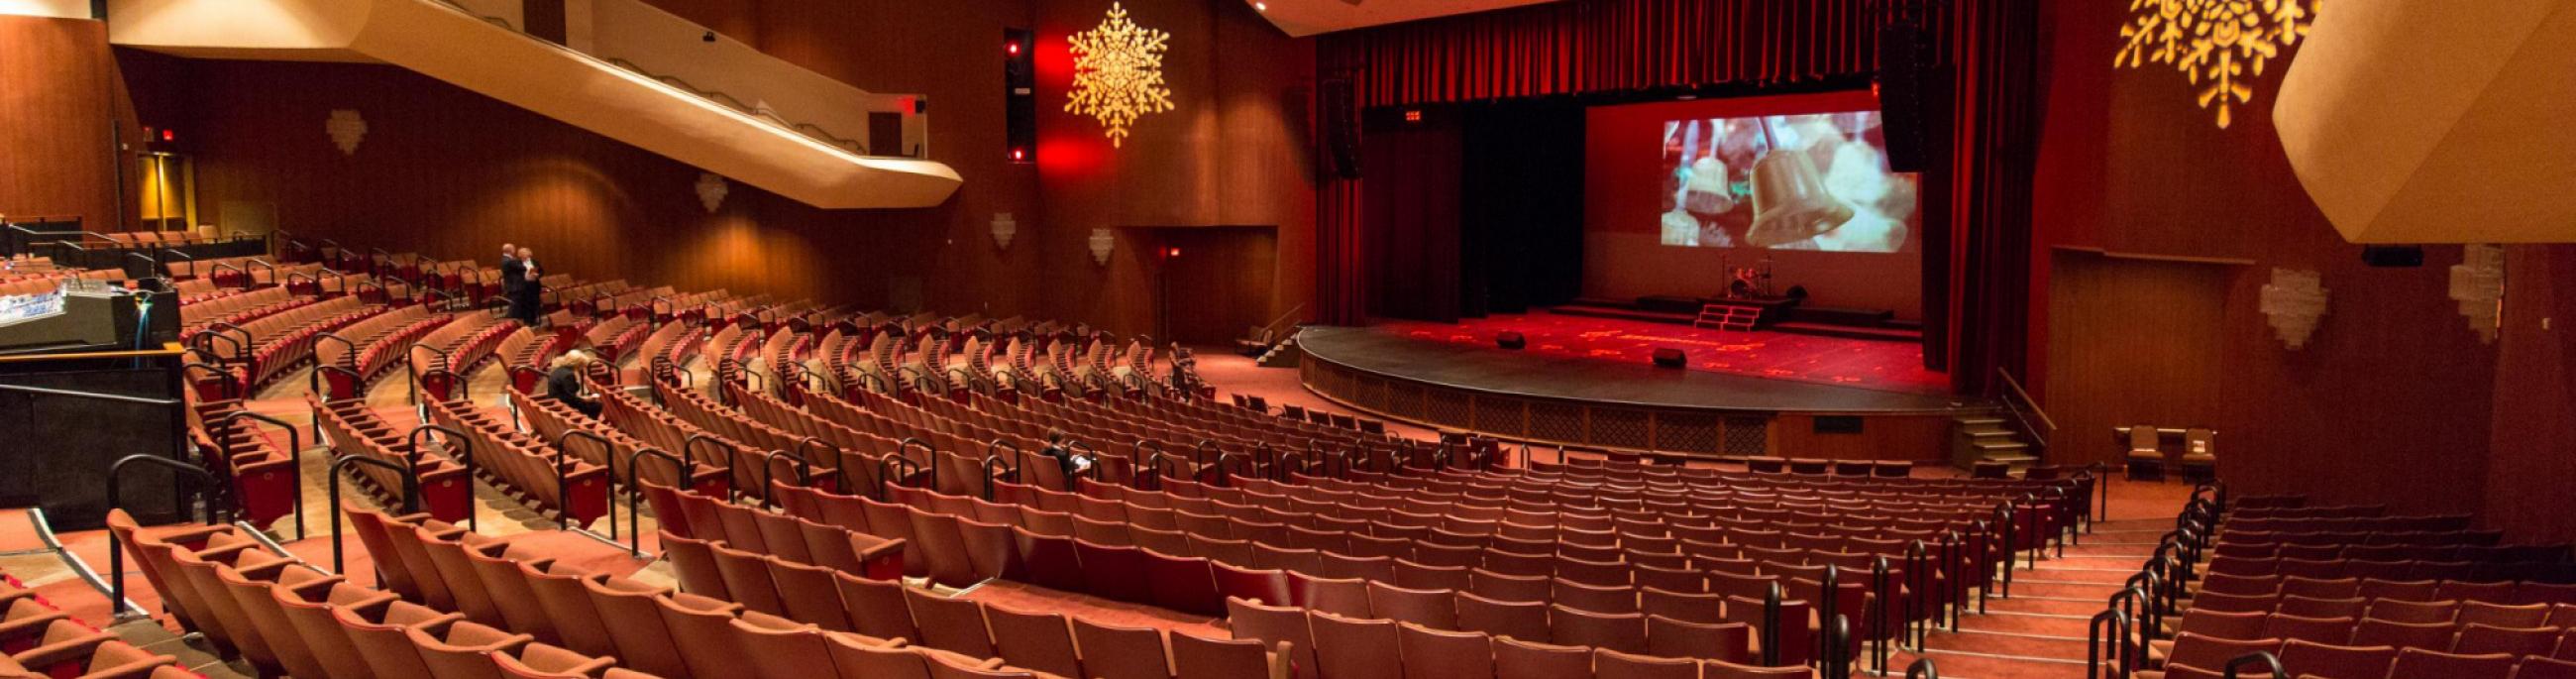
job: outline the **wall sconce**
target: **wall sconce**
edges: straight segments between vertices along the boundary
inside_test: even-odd
[[[1098,265],[1105,266],[1108,261],[1115,242],[1114,232],[1108,228],[1094,228],[1088,238],[1089,250]]]
[[[2290,349],[2300,349],[2313,333],[2327,309],[2328,290],[2321,286],[2321,274],[2316,271],[2304,271],[2274,268],[2271,282],[2261,287],[2258,309],[2267,317],[2277,337]]]
[[[990,225],[990,233],[997,248],[1006,250],[1016,234],[1017,228],[1012,213],[999,213],[994,216]]]
[[[350,109],[338,109],[331,112],[325,123],[325,133],[344,154],[352,156],[368,131],[368,127],[358,111]]]
[[[729,181],[714,173],[703,172],[694,186],[695,192],[705,208],[710,214],[715,213],[729,193]]]
[[[2464,263],[2450,267],[2449,297],[2458,302],[2460,312],[2467,320],[2470,329],[2478,334],[2482,342],[2492,344],[2498,336],[2501,317],[2501,301],[2505,294],[2505,252],[2499,244],[2467,244],[2464,249]]]

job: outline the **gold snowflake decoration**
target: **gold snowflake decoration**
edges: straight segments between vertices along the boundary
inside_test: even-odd
[[[2196,89],[2197,104],[2206,110],[2215,104],[2217,126],[2228,128],[2233,106],[2252,101],[2253,91],[2247,80],[2262,74],[2266,65],[2308,33],[2317,0],[2130,0],[2130,19],[2119,31],[2125,43],[2114,58],[2114,67],[2136,68],[2151,63],[2173,65]]]
[[[1164,84],[1161,62],[1170,35],[1163,31],[1143,28],[1128,19],[1127,11],[1114,2],[1101,25],[1070,37],[1075,73],[1065,112],[1092,116],[1105,127],[1114,147],[1121,145],[1131,123],[1144,114],[1172,110],[1171,94]]]

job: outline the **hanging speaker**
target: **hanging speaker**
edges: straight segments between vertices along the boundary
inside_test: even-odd
[[[1004,153],[1009,161],[1015,163],[1034,163],[1036,159],[1036,140],[1035,126],[1037,115],[1033,56],[1036,48],[1033,30],[1005,27],[1003,37],[1006,128]]]
[[[1360,152],[1360,124],[1354,82],[1348,78],[1327,78],[1320,82],[1318,101],[1318,115],[1323,133],[1323,142],[1333,175],[1346,180],[1361,179],[1361,174],[1358,159]]]
[[[1923,36],[1919,28],[1910,21],[1893,21],[1879,28],[1880,66],[1877,89],[1882,111],[1882,128],[1890,170],[1897,172],[1921,172],[1931,164],[1925,136],[1926,90],[1930,85],[1925,65],[1921,63]]]

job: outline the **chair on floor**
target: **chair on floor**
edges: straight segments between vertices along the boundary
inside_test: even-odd
[[[1085,674],[1092,679],[1171,679],[1171,670],[1165,654],[1166,644],[1160,629],[1118,627],[1093,623],[1077,617],[1072,623]]]
[[[1688,659],[1634,655],[1607,649],[1596,649],[1594,655],[1594,676],[1601,679],[1699,679],[1701,662]]]
[[[1592,668],[1592,649],[1556,645],[1498,636],[1494,641],[1494,679],[1559,679],[1590,676]]]
[[[1013,666],[1069,677],[1081,676],[1080,657],[1069,621],[1064,615],[1050,612],[1026,612],[995,604],[986,604],[984,612],[998,654]]]
[[[1353,619],[1321,611],[1309,611],[1308,621],[1316,646],[1317,669],[1323,679],[1403,679],[1400,647],[1400,624],[1392,621]]]
[[[1495,675],[1494,640],[1484,633],[1443,631],[1410,622],[1400,623],[1398,646],[1402,658],[1404,679],[1492,679]]]
[[[2509,679],[2514,671],[2515,657],[2503,654],[2473,655],[2461,655],[2421,649],[2408,648],[2401,650],[2390,671],[2390,677],[2401,679],[2425,678],[2456,679]]]
[[[2386,677],[2398,653],[2397,649],[2385,646],[2345,646],[2314,643],[2293,639],[2286,642],[2279,658],[2291,676],[2315,676],[2327,679],[2380,679]]]
[[[1292,671],[1286,654],[1278,653],[1275,645],[1253,640],[1214,639],[1176,631],[1168,636],[1174,674],[1179,679],[1291,679]]]

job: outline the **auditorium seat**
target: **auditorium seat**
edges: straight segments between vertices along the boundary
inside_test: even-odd
[[[1099,624],[1077,617],[1072,622],[1085,674],[1094,679],[1171,679],[1171,672],[1162,631],[1151,628],[1118,627]]]
[[[2502,654],[2515,656],[2532,655],[2548,655],[2556,648],[2563,630],[2556,628],[2510,628],[2471,623],[2460,627],[2450,652],[2465,655]]]
[[[1495,679],[1557,679],[1587,676],[1592,672],[1592,651],[1588,649],[1556,645],[1497,635],[1493,640]],[[1806,669],[1800,668],[1798,676],[1807,676]]]
[[[1404,679],[1490,679],[1495,676],[1494,640],[1486,634],[1471,632],[1455,632],[1408,622],[1400,624],[1398,645],[1402,659]]]
[[[2519,662],[2512,677],[2516,679],[2576,679],[2576,662],[2558,658],[2536,657],[2526,657]]]
[[[950,651],[979,658],[992,656],[994,652],[993,640],[980,603],[972,600],[939,596],[917,588],[905,587],[902,591],[909,612],[918,629],[921,645]]]
[[[1067,677],[1082,676],[1080,658],[1068,619],[1063,615],[1051,612],[1026,612],[1000,605],[986,604],[984,611],[997,652],[1014,666]]]
[[[1612,614],[1591,612],[1557,605],[1549,609],[1550,642],[1563,645],[1596,647],[1634,653],[1645,653],[1647,648],[1647,632],[1644,615],[1635,613]]]
[[[2363,646],[2374,646],[2383,645],[2401,648],[2445,649],[2450,647],[2453,636],[2452,626],[2448,622],[2430,623],[2405,623],[2374,619],[2364,619],[2356,626],[2351,644]]]
[[[2293,638],[2285,643],[2278,659],[2291,676],[2315,676],[2327,679],[2374,679],[2387,677],[2398,653],[2397,649],[2385,646],[2358,647],[2316,643]]]
[[[2323,644],[2343,644],[2349,642],[2356,622],[2354,618],[2348,617],[2323,618],[2302,616],[2276,612],[2267,618],[2259,637],[2289,640],[2299,640]]]
[[[2514,657],[2502,654],[2478,655],[2460,655],[2420,649],[2410,648],[2401,650],[2390,671],[2391,678],[2438,677],[2445,679],[2509,679],[2514,669]]]

